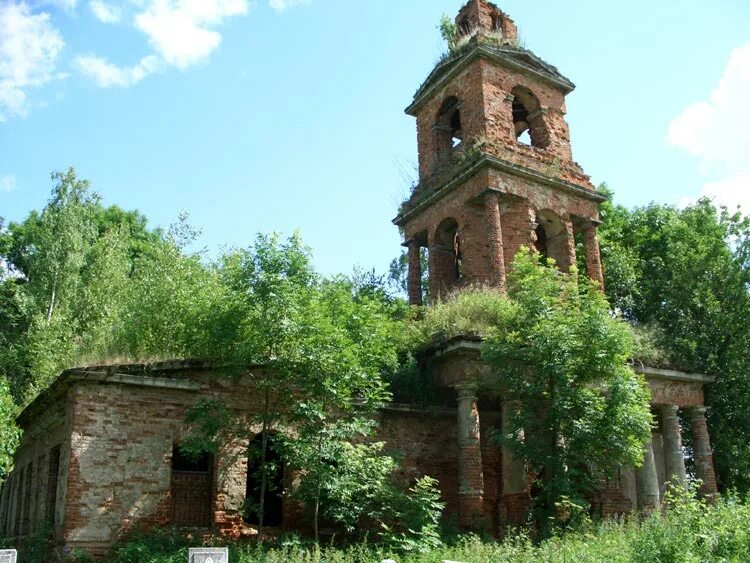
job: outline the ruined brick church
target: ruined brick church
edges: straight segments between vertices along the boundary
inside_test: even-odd
[[[603,284],[597,237],[598,206],[604,200],[572,157],[564,100],[575,86],[554,67],[518,45],[516,24],[503,12],[485,0],[471,0],[458,12],[456,46],[431,72],[406,110],[417,122],[420,181],[394,221],[404,234],[409,259],[408,292],[410,304],[422,304],[421,252],[428,250],[430,300],[475,284],[491,285],[504,292],[507,269],[521,246],[535,247],[566,271],[576,262],[576,237],[583,241],[588,276]],[[210,529],[239,536],[254,524],[243,515],[242,505],[251,490],[246,444],[225,444],[216,455],[193,461],[182,458],[176,446],[187,430],[184,413],[202,397],[221,399],[240,416],[259,412],[261,401],[252,387],[252,368],[239,379],[205,363],[177,361],[156,364],[87,367],[67,370],[19,416],[24,435],[13,470],[0,495],[0,535],[23,539],[50,522],[59,545],[98,554],[132,529],[164,525]],[[424,409],[412,404],[391,404],[379,413],[378,439],[403,457],[402,477],[410,480],[425,474],[438,478],[447,516],[466,529],[477,525],[497,531],[522,520],[530,504],[529,481],[523,463],[488,439],[490,429],[509,424],[513,398],[502,396],[479,357],[480,342],[467,336],[434,345],[425,358],[436,386],[453,399],[450,405]],[[687,456],[706,496],[717,493],[706,423],[703,390],[710,377],[637,365],[651,387],[652,407],[657,422],[641,468],[622,468],[616,477],[602,484],[593,505],[605,516],[658,506],[668,480],[685,481]],[[292,530],[301,525],[300,509],[281,494],[268,506],[270,525]],[[690,426],[691,444],[683,444],[683,422]]]

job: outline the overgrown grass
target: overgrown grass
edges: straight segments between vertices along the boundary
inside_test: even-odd
[[[230,543],[230,560],[234,563],[371,563],[390,558],[402,563],[434,563],[445,559],[470,563],[499,562],[597,562],[668,563],[710,561],[742,562],[750,560],[750,505],[733,497],[724,498],[712,507],[685,495],[671,501],[671,507],[665,512],[639,520],[634,517],[621,521],[609,521],[597,524],[586,523],[577,531],[558,535],[537,545],[526,534],[518,533],[500,542],[485,540],[473,535],[458,537],[439,548],[420,553],[394,553],[378,546],[363,544],[340,548],[311,545],[295,537],[289,537],[274,545],[259,546],[248,543]],[[115,563],[182,563],[187,559],[187,546],[202,544],[167,532],[159,532],[135,538],[128,543],[116,547],[106,560]],[[220,544],[217,539],[205,543]]]

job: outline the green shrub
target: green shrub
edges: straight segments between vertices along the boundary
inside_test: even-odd
[[[234,563],[344,563],[375,562],[390,558],[402,563],[431,563],[442,560],[455,560],[467,563],[502,562],[525,563],[550,562],[598,563],[602,562],[627,563],[738,562],[750,561],[750,505],[733,496],[718,500],[714,506],[698,500],[689,491],[685,493],[672,493],[668,500],[666,512],[639,519],[636,515],[626,519],[595,524],[585,523],[579,528],[559,533],[540,543],[535,543],[522,531],[511,534],[502,541],[492,541],[473,535],[458,536],[448,543],[412,544],[408,532],[399,538],[391,538],[391,545],[360,543],[342,547],[317,545],[297,536],[284,536],[274,543],[229,542],[230,560]],[[218,545],[224,541],[213,537],[205,541],[182,536],[173,532],[157,531],[147,535],[138,535],[129,542],[115,547],[107,561],[114,563],[183,563],[187,556],[187,546]],[[436,532],[436,521],[429,511],[422,513],[418,510],[403,512],[405,528]],[[420,500],[418,504],[435,508],[436,498],[433,486],[429,480],[413,488],[412,497]]]

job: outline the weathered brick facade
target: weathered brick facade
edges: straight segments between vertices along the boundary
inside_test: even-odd
[[[193,526],[235,536],[254,533],[242,517],[248,482],[248,447],[253,433],[261,432],[248,421],[262,410],[262,397],[252,382],[262,367],[239,374],[198,363],[170,362],[152,365],[114,366],[69,370],[23,412],[19,421],[25,432],[12,473],[0,494],[0,535],[26,538],[51,522],[57,543],[65,550],[80,548],[97,555],[132,530],[166,525]],[[420,182],[394,222],[403,230],[409,251],[409,301],[421,305],[420,248],[428,247],[431,300],[473,284],[486,284],[504,292],[506,274],[521,246],[536,246],[566,270],[576,261],[574,235],[582,231],[589,277],[603,284],[596,229],[600,196],[572,157],[564,100],[574,85],[554,68],[517,45],[517,31],[512,20],[488,1],[471,0],[458,15],[459,44],[457,51],[434,69],[406,111],[417,118]],[[523,461],[492,443],[492,429],[509,430],[515,403],[502,396],[479,355],[481,341],[461,338],[437,346],[426,355],[436,386],[456,397],[452,406],[421,408],[411,405],[392,405],[379,413],[377,438],[403,460],[399,475],[408,482],[427,474],[437,479],[446,505],[445,516],[462,527],[501,532],[506,526],[523,522],[530,504],[530,483]],[[646,447],[643,468],[622,468],[616,477],[601,485],[591,504],[604,516],[657,508],[670,479],[684,479],[685,465],[679,413],[690,424],[696,476],[703,480],[702,494],[716,494],[711,448],[705,418],[703,388],[709,377],[641,367],[651,387],[652,405],[660,423]],[[174,447],[186,435],[185,413],[201,399],[219,399],[249,424],[250,436],[222,444],[217,455],[201,465],[183,466]],[[304,525],[301,508],[284,498],[281,509],[281,528],[297,529]],[[282,477],[288,490],[294,478],[288,474]],[[526,132],[531,144],[518,142]]]
[[[573,90],[573,84],[553,67],[516,44],[517,32],[511,19],[492,4],[479,0],[467,3],[456,20],[460,43],[452,55],[438,65],[418,91],[407,112],[417,118],[420,181],[394,221],[404,232],[407,245],[427,247],[429,253],[431,298],[436,300],[453,290],[477,283],[503,287],[505,272],[522,246],[536,246],[566,271],[575,261],[574,233],[585,233],[586,261],[591,278],[603,282],[595,229],[598,222],[598,204],[604,200],[572,157],[570,135],[565,118],[565,96]],[[409,294],[416,304],[419,288],[413,287]],[[521,142],[526,132],[529,143]],[[409,276],[413,285],[419,279]]]
[[[173,448],[186,433],[185,412],[201,399],[220,399],[239,417],[251,417],[262,409],[261,395],[252,384],[259,367],[240,375],[195,363],[173,362],[147,366],[113,366],[66,371],[53,386],[26,409],[19,421],[26,432],[17,454],[15,468],[0,494],[0,533],[21,539],[41,530],[46,521],[54,524],[56,542],[65,550],[82,549],[97,555],[133,530],[168,525],[185,525],[174,495],[185,486],[173,464]],[[456,407],[419,408],[413,405],[392,405],[379,413],[376,439],[386,442],[388,451],[404,460],[398,475],[409,482],[425,474],[437,478],[446,506],[446,517],[463,527],[500,532],[508,525],[522,523],[529,505],[528,480],[522,463],[492,443],[491,430],[501,428],[511,406],[493,392],[486,368],[478,359],[478,342],[458,342],[435,353],[433,369],[437,385],[457,388]],[[205,509],[209,520],[203,528],[236,537],[255,533],[241,518],[247,483],[247,450],[253,428],[250,437],[222,445],[204,480],[193,474],[194,487],[208,487],[192,493],[191,511]],[[706,377],[644,368],[658,410],[663,400],[684,410],[691,424],[696,474],[704,480],[703,493],[711,496],[716,490],[710,446],[702,408],[702,386],[710,380]],[[618,479],[601,485],[601,493],[591,501],[603,515],[619,514],[638,507],[635,470],[623,468]],[[670,428],[660,426],[651,445],[657,500],[665,491],[670,460],[663,436]],[[305,529],[301,507],[285,499],[281,524],[284,529]]]

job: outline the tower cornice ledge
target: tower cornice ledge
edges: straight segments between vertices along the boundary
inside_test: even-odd
[[[604,202],[608,200],[606,196],[600,193],[557,178],[547,176],[537,171],[518,164],[507,161],[496,156],[485,153],[474,162],[443,184],[434,189],[432,193],[397,216],[392,222],[397,226],[402,226],[409,220],[434,203],[446,196],[463,183],[485,168],[490,167],[494,169],[556,188],[561,190],[598,203]]]
[[[575,89],[575,85],[567,78],[558,72],[557,68],[545,62],[530,51],[519,47],[499,46],[483,43],[474,40],[461,52],[438,64],[418,90],[413,101],[405,110],[408,115],[415,116],[424,103],[443,88],[469,65],[478,59],[483,58],[524,74],[530,75],[542,81],[557,87],[566,95]]]

